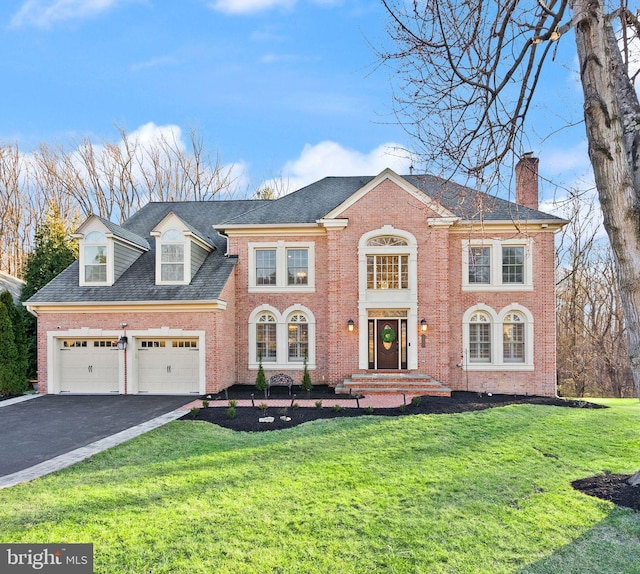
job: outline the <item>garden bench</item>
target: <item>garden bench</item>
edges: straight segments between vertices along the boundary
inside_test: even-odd
[[[291,395],[291,389],[293,385],[293,379],[288,375],[280,373],[269,378],[267,382],[267,390],[270,395],[270,388],[273,386],[287,386],[289,395]]]

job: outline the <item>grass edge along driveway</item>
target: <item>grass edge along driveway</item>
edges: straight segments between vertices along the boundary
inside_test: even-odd
[[[456,415],[359,418],[311,422],[289,430],[265,433],[239,433],[198,421],[178,421],[53,475],[0,492],[0,542],[93,542],[96,573],[321,573],[379,572],[410,573],[469,572],[487,573],[640,572],[640,515],[572,490],[570,480],[606,471],[628,473],[640,468],[639,401],[607,401],[612,408],[600,410],[518,405]]]

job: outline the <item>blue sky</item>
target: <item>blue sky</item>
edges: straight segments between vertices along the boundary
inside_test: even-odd
[[[18,143],[25,152],[43,142],[68,144],[87,136],[97,142],[117,140],[116,124],[128,132],[149,136],[169,130],[184,137],[195,126],[210,149],[219,153],[224,164],[234,164],[241,181],[253,186],[270,177],[284,176],[296,187],[329,175],[376,174],[386,167],[407,173],[409,160],[392,151],[398,146],[412,147],[404,130],[393,121],[389,70],[377,69],[376,57],[369,43],[380,45],[385,39],[386,16],[378,0],[4,0],[0,5],[2,86],[1,95],[0,143]],[[544,78],[543,96],[534,110],[537,128],[528,133],[530,149],[541,158],[542,192],[546,200],[561,194],[564,187],[591,185],[583,126],[563,131],[546,140],[540,139],[566,119],[581,120],[580,90],[572,71],[572,53],[560,51],[553,71]]]

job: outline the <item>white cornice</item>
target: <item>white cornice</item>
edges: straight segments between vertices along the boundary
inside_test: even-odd
[[[317,224],[320,225],[326,229],[343,229],[347,227],[350,219],[344,218],[321,218],[323,219],[317,220]]]
[[[322,235],[326,232],[316,223],[299,224],[258,224],[260,225],[252,224],[214,225],[213,229],[228,236],[264,236],[268,235],[279,236],[314,235]]]
[[[219,310],[226,310],[228,301],[218,300],[172,301],[131,301],[119,302],[115,301],[107,302],[71,302],[67,303],[61,302],[48,302],[32,304],[23,303],[29,312],[37,316],[41,314],[54,313],[96,313],[133,312],[137,311],[148,312],[161,312],[165,311],[178,312],[197,312]]]

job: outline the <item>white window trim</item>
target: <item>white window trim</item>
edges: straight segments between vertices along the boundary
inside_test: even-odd
[[[533,244],[530,238],[522,239],[475,239],[462,241],[462,290],[467,291],[533,291]],[[502,283],[502,247],[524,247],[524,283]],[[469,247],[490,247],[490,283],[469,283]]]
[[[299,293],[315,292],[315,242],[286,242],[281,240],[276,242],[253,242],[248,244],[248,273],[249,277],[248,286],[248,293],[282,292]],[[308,249],[308,272],[306,285],[287,285],[287,249]],[[276,251],[276,285],[256,285],[256,251],[261,249],[271,249]]]
[[[535,370],[534,361],[534,326],[533,317],[530,311],[516,302],[505,307],[498,313],[489,306],[479,304],[469,308],[463,315],[462,332],[463,348],[462,353],[463,357],[462,366],[463,370],[474,371],[531,371]],[[469,360],[468,355],[470,345],[469,334],[470,319],[476,312],[483,312],[491,317],[491,363],[474,363]],[[516,311],[524,317],[525,335],[525,361],[520,363],[504,362],[503,355],[503,326],[505,315]]]
[[[158,234],[152,233],[152,235],[156,235],[156,268],[155,272],[157,285],[185,285],[190,283],[191,271],[191,239],[185,236],[184,232],[177,227],[169,225]],[[183,235],[184,255],[184,260],[183,265],[184,271],[183,280],[177,281],[166,281],[161,279],[162,274],[161,248],[163,243],[162,238],[162,234],[171,229],[174,229]],[[176,244],[176,241],[171,241],[167,244]]]
[[[253,370],[259,369],[259,359],[256,352],[256,329],[258,317],[265,312],[271,313],[276,319],[276,362],[262,362],[264,371],[285,370],[304,370],[304,361],[288,361],[288,320],[292,314],[301,313],[306,315],[308,327],[308,346],[307,369],[316,370],[316,352],[315,348],[316,334],[316,323],[314,315],[307,307],[300,305],[292,305],[281,313],[271,305],[263,304],[253,310],[249,317],[248,326],[248,342],[249,348],[248,369]]]
[[[84,238],[80,239],[79,252],[79,286],[109,286],[113,285],[114,279],[114,261],[115,251],[113,238],[108,236],[102,229],[97,229],[93,228],[87,230],[84,235],[86,236],[93,231],[97,231],[101,233],[105,236],[105,241],[107,249],[106,276],[106,281],[102,282],[98,282],[86,281],[85,276],[85,247],[93,245],[101,245],[96,243],[85,243]]]

